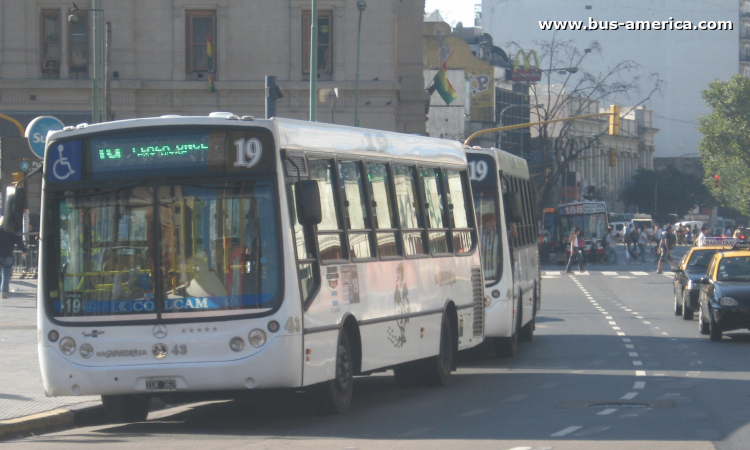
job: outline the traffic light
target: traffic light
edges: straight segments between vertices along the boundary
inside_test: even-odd
[[[609,149],[609,166],[612,167],[616,167],[617,163],[617,153],[616,149]]]
[[[609,135],[620,135],[620,105],[610,105],[609,128]]]
[[[720,177],[717,173],[715,176],[714,174],[714,184],[716,188],[720,190],[721,188]]]

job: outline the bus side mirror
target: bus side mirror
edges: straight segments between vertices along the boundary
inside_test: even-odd
[[[505,195],[505,199],[506,209],[509,213],[509,217],[511,222],[523,222],[523,211],[521,194],[518,192],[507,192]]]
[[[301,180],[295,183],[296,202],[298,218],[299,223],[306,225],[316,225],[322,222],[322,213],[319,186],[316,180]]]
[[[6,194],[3,209],[3,221],[2,226],[3,230],[13,233],[16,233],[22,231],[23,223],[23,215],[26,208],[26,191],[25,187],[11,186],[6,187]]]

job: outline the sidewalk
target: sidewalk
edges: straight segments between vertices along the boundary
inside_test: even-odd
[[[47,398],[44,393],[37,350],[36,315],[36,301],[37,279],[21,279],[15,273],[10,283],[11,297],[7,299],[0,299],[0,421],[58,409],[82,403],[97,404],[101,401],[99,397],[65,397]]]

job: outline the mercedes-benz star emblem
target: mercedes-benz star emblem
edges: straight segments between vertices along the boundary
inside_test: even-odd
[[[152,353],[155,358],[160,359],[164,358],[167,354],[168,349],[166,345],[162,343],[159,343],[154,345],[152,349]]]
[[[162,339],[166,337],[168,333],[166,326],[161,324],[159,324],[154,326],[152,331],[154,336],[158,339]]]

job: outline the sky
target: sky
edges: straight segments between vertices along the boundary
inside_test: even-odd
[[[464,26],[473,26],[474,22],[474,4],[481,4],[481,0],[426,0],[425,11],[427,14],[432,13],[435,9],[439,10],[444,20],[449,24],[454,25],[458,22],[463,22]]]

